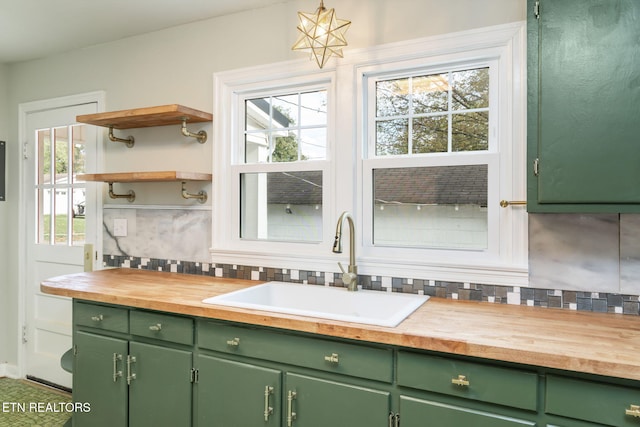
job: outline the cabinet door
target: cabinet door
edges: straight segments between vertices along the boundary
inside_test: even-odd
[[[135,377],[131,382],[129,389],[129,422],[132,427],[162,427],[191,426],[191,418],[192,386],[191,380],[192,352],[136,342],[130,342],[129,353],[136,360],[130,362],[131,372]]]
[[[400,422],[402,427],[458,427],[462,426],[485,427],[505,427],[528,426],[536,426],[535,422],[513,418],[489,412],[474,410],[462,407],[454,406],[437,402],[418,399],[406,396],[400,396]]]
[[[388,392],[348,384],[295,374],[287,373],[286,380],[284,401],[285,411],[285,425],[297,427],[388,427],[389,423],[390,401],[390,396]]]
[[[282,379],[281,371],[204,355],[200,355],[197,360],[198,366],[197,401],[197,427],[247,427],[280,426],[282,415],[281,409]]]
[[[529,118],[528,130],[530,149],[530,159],[539,158],[539,174],[537,178],[530,174],[529,211],[545,211],[544,207],[537,207],[536,203],[565,205],[565,211],[583,211],[590,208],[579,205],[625,204],[628,210],[640,202],[640,151],[638,144],[640,96],[640,57],[637,53],[640,34],[640,3],[636,0],[540,0],[539,19],[533,17],[534,1],[529,0]]]
[[[74,402],[90,405],[90,412],[74,412],[73,417],[73,425],[77,427],[123,427],[127,426],[127,387],[126,380],[122,375],[125,370],[124,362],[128,349],[128,344],[126,340],[109,337],[83,332],[76,332],[74,336],[74,344],[76,348],[73,371],[73,398]]]

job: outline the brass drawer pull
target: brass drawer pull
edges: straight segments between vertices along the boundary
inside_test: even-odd
[[[154,331],[161,331],[162,327],[161,323],[156,323],[158,324],[149,326],[149,330]]]
[[[470,384],[465,375],[458,375],[458,377],[451,380],[451,383],[462,387],[468,387]]]
[[[297,393],[289,390],[288,392],[287,399],[287,427],[292,427],[293,423],[297,416],[296,412],[293,411],[293,400],[295,400],[297,396]]]
[[[640,405],[630,405],[630,407],[629,408],[625,410],[625,415],[631,416],[634,417],[640,417]]]
[[[136,374],[132,372],[132,368],[131,364],[136,362],[136,358],[135,356],[127,355],[127,384],[130,385],[132,380],[136,379]]]
[[[265,386],[264,395],[264,418],[265,422],[268,422],[269,418],[269,417],[273,412],[273,407],[269,406],[270,395],[273,394],[274,388],[270,386]]]
[[[240,338],[236,337],[230,340],[227,340],[226,343],[229,346],[234,347],[238,347],[240,342]]]
[[[117,382],[118,377],[122,377],[123,373],[122,372],[117,370],[117,362],[122,360],[123,358],[122,354],[113,353],[113,382]]]
[[[99,315],[91,317],[91,320],[96,322],[100,322],[105,319],[104,318],[102,314]]]
[[[333,363],[338,364],[339,362],[339,356],[337,353],[333,353],[329,356],[324,356],[324,360],[330,363]]]

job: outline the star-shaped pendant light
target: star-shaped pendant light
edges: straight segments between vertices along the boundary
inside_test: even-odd
[[[343,57],[342,47],[347,46],[347,42],[344,34],[349,28],[351,21],[347,20],[338,19],[333,8],[327,10],[321,0],[319,8],[313,13],[298,12],[300,23],[297,28],[301,33],[297,41],[292,47],[293,50],[304,50],[309,49],[313,58],[315,59],[321,69],[332,55]]]

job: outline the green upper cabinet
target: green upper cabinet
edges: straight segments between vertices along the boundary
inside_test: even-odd
[[[528,212],[640,212],[640,0],[528,0]]]

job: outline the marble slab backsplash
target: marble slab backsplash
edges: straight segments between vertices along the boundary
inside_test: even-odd
[[[423,278],[407,278],[367,275],[359,275],[359,284],[364,289],[394,292],[420,293],[443,298],[587,311],[640,315],[640,215],[618,215],[530,214],[529,219],[529,265],[530,287],[436,281]],[[342,286],[341,274],[334,273],[274,268],[267,266],[246,266],[210,263],[208,250],[211,231],[211,211],[205,210],[104,209],[104,252],[103,263],[105,267],[120,267],[265,281],[276,280],[313,285]],[[125,217],[129,226],[126,237],[113,236],[113,221]]]

